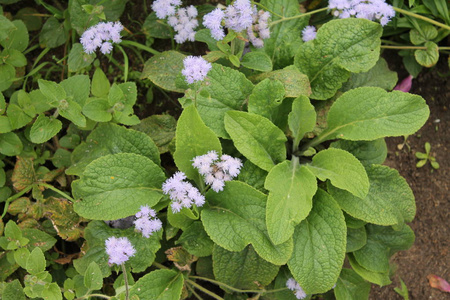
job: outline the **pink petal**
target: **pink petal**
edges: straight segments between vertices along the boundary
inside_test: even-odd
[[[411,88],[412,84],[412,79],[414,78],[410,75],[404,79],[403,80],[402,82],[397,85],[394,89],[395,90],[399,90],[405,92],[409,92]]]
[[[442,278],[438,276],[433,274],[429,274],[427,277],[429,281],[430,286],[434,288],[438,289],[445,292],[450,292],[450,285],[447,281]]]

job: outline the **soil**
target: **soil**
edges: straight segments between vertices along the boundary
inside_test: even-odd
[[[370,300],[388,299],[404,299],[394,291],[394,287],[400,287],[400,277],[408,288],[411,300],[433,299],[438,300],[450,299],[450,294],[430,287],[426,275],[435,274],[450,282],[450,255],[449,251],[450,241],[450,203],[448,194],[450,187],[450,157],[449,153],[450,141],[450,114],[449,110],[450,102],[449,68],[445,57],[441,59],[435,68],[424,70],[413,81],[411,93],[420,95],[425,99],[430,108],[430,117],[424,126],[415,134],[408,137],[404,146],[400,149],[405,140],[401,137],[387,139],[388,149],[388,156],[385,164],[392,168],[397,169],[410,185],[416,198],[417,213],[415,218],[410,225],[416,235],[415,244],[407,251],[398,252],[391,261],[399,267],[393,279],[393,284],[383,287],[373,286]],[[425,152],[424,147],[425,142],[429,142],[431,146],[431,152],[441,166],[438,170],[434,170],[428,162],[423,168],[415,168],[418,160],[415,156],[415,152]],[[408,75],[401,65],[401,58],[394,53],[387,53],[386,57],[391,68],[395,67],[400,79]]]

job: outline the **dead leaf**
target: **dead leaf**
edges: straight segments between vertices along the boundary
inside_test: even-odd
[[[14,188],[18,191],[20,191],[29,186],[33,184],[36,180],[36,176],[34,167],[33,162],[31,158],[22,157],[18,156],[13,172],[11,180],[12,180]]]
[[[430,287],[438,289],[444,292],[450,292],[450,285],[447,281],[442,278],[438,276],[433,274],[429,274],[427,277],[429,281]]]

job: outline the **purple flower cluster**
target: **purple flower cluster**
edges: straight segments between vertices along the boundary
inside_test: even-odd
[[[205,15],[203,19],[203,24],[206,28],[210,29],[212,37],[217,40],[222,40],[225,36],[224,27],[239,32],[246,30],[250,41],[255,47],[263,47],[263,39],[270,37],[270,31],[268,27],[268,19],[270,18],[270,14],[262,10],[258,11],[257,10],[255,5],[252,6],[250,0],[235,0],[233,4],[228,6],[224,10],[217,8],[208,14]]]
[[[176,8],[181,5],[181,0],[157,0],[153,2],[152,7],[153,11],[155,11],[156,15],[159,19],[165,19],[165,18],[176,14]]]
[[[173,212],[178,213],[183,207],[190,208],[194,204],[199,207],[203,206],[205,202],[205,197],[200,193],[198,189],[194,187],[190,182],[184,181],[186,179],[186,175],[181,171],[175,173],[172,177],[168,179],[163,183],[162,188],[164,194],[168,194],[172,201],[171,206]]]
[[[117,237],[109,237],[105,242],[105,250],[109,257],[108,263],[111,265],[114,264],[120,265],[126,262],[130,257],[134,256],[136,251],[129,240],[125,237],[115,238]]]
[[[286,283],[287,288],[294,292],[297,299],[302,299],[306,298],[307,295],[295,279],[291,277],[291,278],[288,279]]]
[[[156,216],[156,212],[152,209],[146,205],[140,207],[140,211],[134,216],[137,218],[134,222],[136,230],[142,233],[143,237],[149,238],[152,233],[158,231],[162,228],[162,223]]]
[[[120,22],[101,22],[96,25],[89,28],[81,35],[80,41],[83,46],[84,50],[88,55],[94,52],[99,48],[102,53],[105,54],[110,53],[112,49],[112,43],[121,43],[121,37],[120,33],[124,28]]]
[[[239,174],[242,166],[242,163],[240,159],[231,157],[231,156],[225,154],[220,157],[220,162],[218,155],[216,151],[209,151],[207,154],[195,157],[193,160],[193,166],[198,169],[199,173],[204,176],[205,183],[212,186],[210,187],[216,192],[222,191],[225,185],[225,182],[231,180]]]
[[[362,18],[367,19],[373,21],[378,20],[383,27],[395,16],[395,12],[392,6],[388,4],[383,0],[329,0],[329,7],[332,11],[333,15],[340,18],[347,18],[351,17]]]
[[[197,9],[192,5],[186,8],[179,8],[176,13],[168,18],[168,24],[173,27],[176,33],[177,33],[174,37],[175,41],[180,44],[188,40],[192,42],[195,41],[195,28],[198,27],[198,22],[196,18],[198,14]]]
[[[186,83],[193,84],[194,82],[203,81],[212,67],[211,63],[199,56],[198,57],[192,56],[187,56],[183,61],[184,67],[182,73],[185,77]]]
[[[304,42],[311,41],[309,40],[314,40],[316,37],[316,28],[313,26],[306,26],[302,31],[302,38]]]

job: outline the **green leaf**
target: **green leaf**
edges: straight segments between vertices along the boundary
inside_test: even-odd
[[[3,290],[2,293],[2,299],[5,300],[26,300],[25,294],[24,294],[22,285],[21,285],[19,280],[17,279],[16,279],[12,281],[4,284]]]
[[[425,43],[426,50],[416,50],[414,53],[416,60],[421,66],[430,67],[434,66],[438,61],[439,57],[439,48],[437,44],[429,41]]]
[[[99,124],[86,139],[87,140],[76,147],[72,154],[72,160],[74,164],[68,169],[66,170],[66,174],[80,176],[87,165],[94,160],[101,157],[109,154],[126,153],[133,153],[141,155],[151,159],[155,164],[160,165],[160,159],[157,147],[151,139],[143,133],[114,124]]]
[[[34,31],[39,30],[42,26],[42,17],[38,16],[39,12],[35,9],[30,7],[26,7],[19,10],[14,18],[22,20],[25,24],[29,32],[30,31]]]
[[[386,143],[384,139],[379,139],[371,141],[355,141],[339,140],[331,144],[331,147],[340,149],[348,151],[352,154],[366,167],[372,164],[382,164],[385,160],[387,156],[387,147]]]
[[[55,48],[62,45],[66,42],[68,38],[68,34],[64,27],[64,23],[60,23],[56,18],[52,16],[45,22],[39,35],[39,42],[42,47]]]
[[[9,220],[4,229],[4,236],[11,240],[20,240],[22,237],[22,232],[20,228],[18,226],[13,220]]]
[[[289,129],[290,129],[294,138],[293,143],[294,147],[298,147],[300,141],[304,136],[308,132],[312,131],[316,125],[316,112],[314,107],[306,96],[300,96],[296,98],[292,104],[292,110],[288,116]]]
[[[73,194],[76,199],[83,199],[74,203],[74,208],[77,213],[85,218],[101,220],[114,220],[135,214],[139,209],[141,205],[146,205],[153,206],[161,199],[162,195],[160,189],[165,178],[164,174],[158,166],[147,157],[130,153],[117,153],[119,154],[107,155],[95,160],[87,166],[80,178],[72,183]]]
[[[47,141],[57,134],[62,128],[62,122],[55,118],[47,117],[41,113],[33,124],[30,131],[30,138],[33,143],[39,144],[43,143]]]
[[[29,39],[28,31],[25,24],[20,20],[16,20],[12,21],[12,24],[17,28],[9,32],[8,36],[6,39],[2,40],[0,44],[5,48],[8,49],[14,49],[20,52],[22,52],[28,47]]]
[[[146,134],[154,141],[159,150],[160,154],[164,153],[169,151],[170,144],[175,137],[175,134],[177,123],[176,119],[170,115],[153,115],[149,117],[142,120],[140,124],[133,126],[132,128],[138,131],[144,132]]]
[[[283,69],[270,72],[263,73],[250,77],[250,80],[257,83],[267,78],[278,80],[282,82],[284,86],[285,90],[285,97],[298,97],[302,95],[309,96],[311,93],[311,89],[308,77],[300,72],[295,66],[291,65]]]
[[[91,290],[98,290],[102,288],[103,284],[103,278],[102,273],[100,268],[96,262],[91,262],[86,270],[84,274],[84,283],[87,288]]]
[[[329,139],[339,138],[347,140],[372,140],[388,136],[396,136],[409,135],[414,133],[421,128],[428,118],[429,114],[429,108],[422,97],[399,91],[394,91],[389,93],[380,88],[372,87],[362,87],[348,91],[336,100],[329,111],[327,119],[328,127],[321,135]]]
[[[35,275],[41,272],[45,271],[46,263],[46,261],[43,253],[41,249],[37,247],[31,252],[27,260],[26,267],[27,270],[30,274]]]
[[[288,266],[295,279],[307,294],[323,293],[331,289],[336,282],[343,265],[345,255],[346,241],[346,229],[345,220],[341,210],[337,204],[330,195],[320,188],[314,198],[314,205],[308,217],[301,223],[296,228],[294,235],[294,249],[293,254],[288,262]]]
[[[256,52],[252,51],[247,53],[243,56],[241,61],[241,65],[249,69],[250,69],[263,72],[267,72],[272,71],[272,62],[269,56],[263,52]]]
[[[16,134],[12,132],[7,132],[9,133],[0,134],[0,153],[3,154],[7,156],[14,156],[18,155],[22,152],[23,148],[23,145],[20,139]]]
[[[372,165],[366,169],[370,184],[369,192],[366,197],[359,198],[347,192],[329,185],[328,189],[330,193],[336,200],[343,210],[355,218],[379,225],[394,225],[412,221],[415,215],[416,210],[414,196],[407,182],[397,171],[386,166]]]
[[[369,190],[369,181],[365,170],[362,164],[353,155],[346,151],[334,148],[330,148],[319,152],[313,157],[312,164],[307,166],[310,171],[322,181],[329,179],[332,185],[348,191],[357,197],[365,197]]]
[[[108,96],[110,89],[110,83],[103,71],[99,68],[96,68],[92,80],[91,89],[91,93],[95,96],[101,98],[105,98]]]
[[[254,85],[240,72],[224,66],[212,63],[213,67],[209,72],[200,93],[195,96],[193,91],[185,97],[192,100],[196,97],[195,102],[199,113],[202,119],[208,127],[212,129],[219,137],[230,138],[224,126],[224,118],[227,112],[233,110],[241,110],[244,104],[251,93]],[[179,100],[185,108],[187,102],[182,102],[183,98]]]
[[[177,76],[181,73],[183,66],[184,55],[176,51],[166,51],[156,55],[145,62],[144,68],[142,72],[141,79],[149,79],[156,85],[166,90],[171,91],[182,93],[184,90],[177,87],[175,84]]]
[[[292,237],[296,225],[306,218],[311,210],[313,197],[317,190],[317,182],[315,176],[305,167],[300,165],[298,159],[294,159],[292,162],[288,161],[282,162],[271,169],[265,181],[265,187],[269,192],[266,210],[266,222],[269,236],[274,244],[279,244],[288,240]]]
[[[212,130],[205,125],[201,119],[194,105],[192,105],[185,108],[178,120],[176,132],[176,150],[173,155],[175,163],[180,171],[184,172],[188,178],[193,179],[199,184],[203,179],[196,169],[193,168],[192,163],[192,159],[197,156],[206,154],[209,151],[216,150],[220,156],[221,152],[221,145],[219,140]]]
[[[68,63],[69,72],[77,72],[82,70],[90,65],[94,60],[96,56],[96,53],[88,54],[84,51],[83,46],[79,43],[75,43],[72,47],[71,51],[69,52]]]
[[[304,44],[300,47],[295,57],[295,65],[300,71],[308,76],[310,80],[312,91],[311,99],[325,100],[333,96],[343,83],[347,81],[351,73],[366,72],[373,67],[379,58],[382,29],[381,25],[365,19],[348,18],[329,21],[319,28],[316,38],[312,41]]]
[[[388,273],[385,273],[373,272],[366,269],[360,265],[358,263],[350,252],[347,256],[350,264],[353,270],[360,276],[366,280],[381,286],[389,285],[391,282],[390,278]]]
[[[391,227],[380,226],[369,224],[366,226],[367,230],[367,242],[365,246],[353,253],[356,260],[361,266],[370,271],[375,272],[385,273],[389,272],[389,258],[397,251],[409,249],[413,243],[415,238],[414,233],[408,225],[404,225],[401,230],[396,231]]]
[[[37,114],[43,113],[53,108],[53,107],[55,107],[50,104],[51,100],[45,96],[44,95],[40,90],[32,90],[28,95],[31,101],[31,104]]]
[[[265,209],[267,196],[244,183],[236,181],[231,181],[226,183],[224,190],[218,194],[210,189],[206,195],[207,202],[210,204],[210,208],[202,210],[202,219],[205,230],[210,237],[215,243],[229,251],[242,251],[248,244],[252,244],[256,252],[265,260],[277,265],[285,264],[290,257],[292,252],[292,239],[280,245],[274,245],[269,238],[265,223]]]
[[[268,172],[258,167],[252,163],[248,160],[246,162],[245,160],[243,167],[242,167],[238,176],[238,180],[246,183],[258,190],[259,190],[264,193],[267,191],[264,189],[264,185],[266,177],[268,173]]]
[[[239,252],[230,252],[225,249],[215,245],[212,254],[214,275],[216,280],[238,289],[258,289],[267,285],[274,279],[278,272],[279,267],[262,259],[255,251],[251,245],[249,245]]]
[[[85,127],[86,125],[86,121],[85,117],[81,114],[82,109],[81,107],[77,102],[70,100],[66,99],[68,100],[61,100],[58,107],[58,110],[61,116],[71,121],[76,125],[80,127]]]
[[[411,29],[409,33],[410,39],[412,44],[414,45],[418,45],[426,43],[428,41],[430,41],[437,37],[438,33],[437,29],[432,25],[430,24],[422,24],[420,27],[420,32],[416,29]]]
[[[24,110],[24,109],[19,106],[19,105],[12,103],[8,105],[7,111],[7,115],[9,119],[11,126],[12,129],[18,129],[23,127],[29,123],[32,119]]]
[[[57,283],[55,282],[53,282],[48,285],[45,288],[42,293],[42,296],[44,300],[60,300],[64,299],[62,297],[61,290]]]
[[[21,247],[23,248],[18,248],[18,249],[14,251],[14,258],[17,264],[18,264],[23,268],[25,269],[26,267],[26,263],[30,254],[30,252],[27,248]]]
[[[7,18],[3,15],[3,10],[1,15],[0,13],[0,42],[2,42],[6,40],[11,32],[15,30],[16,30],[16,26]]]
[[[271,122],[267,119],[261,116],[251,113],[236,111],[229,111],[225,116],[225,127],[235,146],[239,151],[253,163],[264,170],[268,171],[276,164],[286,159],[286,150],[285,146],[286,138],[283,132]]]
[[[57,106],[60,100],[64,100],[66,97],[66,93],[63,87],[52,81],[42,80],[44,79],[38,79],[38,83],[41,93],[51,101],[54,106]]]
[[[359,87],[367,86],[378,87],[382,88],[389,91],[393,89],[398,81],[398,77],[396,72],[390,70],[387,63],[384,59],[380,57],[374,67],[366,72],[360,73],[352,73],[348,81],[344,83],[341,89],[343,92]]]
[[[23,231],[23,237],[28,239],[29,241],[26,247],[28,250],[32,250],[35,248],[39,248],[44,252],[49,250],[55,245],[56,241],[56,239],[50,235],[40,230],[32,228],[24,228]]]
[[[297,50],[303,43],[301,36],[301,30],[309,23],[309,17],[303,17],[279,23],[271,27],[271,31],[270,38],[264,40],[264,49],[273,62],[275,69],[279,69],[291,64],[292,64],[293,58]],[[260,3],[268,10],[284,17],[292,17],[301,14],[297,0],[264,0]],[[280,19],[277,15],[271,14],[271,21],[276,21]]]
[[[168,39],[172,37],[171,33],[171,29],[169,25],[164,22],[164,21],[157,18],[155,12],[151,12],[146,18],[143,25],[142,26],[142,32],[149,37],[164,39]]]
[[[214,244],[206,233],[201,221],[195,221],[185,229],[179,238],[175,243],[183,246],[183,249],[187,250],[189,253],[197,257],[201,257],[210,256],[212,253]]]
[[[334,290],[334,294],[337,300],[368,300],[369,296],[371,285],[357,274],[356,272],[350,269],[343,268],[337,282]]]
[[[109,122],[112,118],[111,112],[109,111],[110,107],[109,103],[106,99],[98,98],[89,98],[86,104],[84,105],[82,110],[83,114],[92,120],[98,122]]]
[[[277,80],[265,79],[255,86],[252,93],[249,97],[248,104],[248,112],[258,114],[272,121],[277,108],[283,101],[285,92],[283,84]]]
[[[346,252],[352,252],[361,249],[367,242],[367,236],[366,232],[365,227],[361,227],[357,229],[349,228],[347,228],[347,241]]]
[[[63,80],[59,85],[64,88],[67,98],[77,103],[82,107],[85,103],[90,93],[90,83],[89,76],[85,75],[75,75]]]
[[[162,269],[153,271],[142,277],[136,282],[130,290],[130,296],[131,298],[136,295],[141,299],[168,300],[180,299],[184,282],[183,275],[179,272],[171,270]]]
[[[4,62],[14,67],[21,67],[26,66],[27,62],[25,55],[23,54],[19,51],[15,49],[4,49],[1,54],[1,58],[2,57]]]
[[[3,91],[7,90],[12,84],[16,74],[16,71],[14,67],[8,64],[0,64],[0,92]]]

